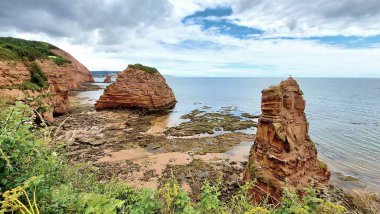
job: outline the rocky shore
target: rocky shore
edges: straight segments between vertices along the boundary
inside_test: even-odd
[[[94,167],[98,172],[102,180],[106,181],[114,178],[126,181],[137,188],[157,188],[173,176],[179,179],[183,187],[195,196],[199,192],[204,179],[216,182],[215,178],[223,179],[223,189],[226,195],[241,183],[242,173],[246,163],[248,153],[244,155],[238,154],[229,154],[229,152],[240,148],[243,141],[243,149],[248,150],[254,141],[255,135],[236,132],[232,127],[229,132],[209,136],[205,130],[196,126],[192,128],[193,133],[202,133],[206,135],[194,137],[183,137],[163,131],[151,133],[149,130],[154,126],[154,122],[157,117],[162,117],[168,113],[164,111],[149,113],[139,110],[120,110],[96,111],[93,106],[80,104],[76,97],[72,96],[70,101],[74,104],[68,114],[57,118],[54,126],[57,131],[57,140],[61,142],[67,142],[64,146],[65,152],[73,162],[84,162]],[[205,118],[219,120],[222,124],[230,120],[231,115],[227,113],[215,113],[215,115],[204,115]],[[186,130],[186,126],[171,127],[181,133]],[[244,129],[245,126],[236,129]],[[251,124],[256,124],[252,120]]]
[[[199,200],[204,182],[208,181],[211,185],[220,187],[220,199],[227,202],[245,184],[254,183],[246,191],[249,202],[265,203],[274,207],[281,206],[285,188],[294,193],[294,197],[306,195],[307,188],[312,188],[316,199],[324,199],[344,205],[351,212],[362,211],[367,214],[367,200],[379,200],[373,194],[356,197],[348,195],[343,191],[329,184],[330,172],[326,164],[318,160],[316,147],[309,136],[303,94],[297,82],[291,78],[262,91],[261,115],[252,115],[245,112],[238,112],[227,106],[215,111],[206,106],[194,110],[181,116],[181,122],[174,126],[168,126],[166,121],[177,101],[172,90],[157,69],[139,64],[129,65],[127,69],[118,74],[116,81],[105,88],[104,92],[95,105],[81,102],[75,94],[84,91],[104,89],[92,84],[94,80],[87,68],[66,52],[50,44],[2,37],[3,41],[12,42],[14,46],[4,46],[10,54],[1,56],[0,61],[0,97],[10,103],[19,100],[24,101],[26,112],[35,112],[38,118],[35,122],[46,128],[54,150],[64,155],[70,164],[79,165],[91,170],[98,182],[121,181],[137,189],[164,189],[169,180],[175,179],[194,201]],[[334,184],[345,182],[359,182],[354,177],[341,175],[334,173]],[[28,49],[30,56],[19,55],[8,51]],[[111,76],[107,76],[104,83],[112,83]],[[25,121],[21,120],[20,125],[26,125]],[[35,51],[30,51],[32,47],[37,47]]]
[[[253,134],[246,134],[240,130],[251,129],[257,127],[262,130],[262,118],[267,117],[265,112],[275,112],[271,110],[265,111],[258,125],[256,120],[259,116],[242,113],[238,116],[232,113],[231,108],[226,107],[214,112],[206,111],[207,108],[200,108],[182,116],[183,122],[175,126],[155,128],[160,123],[168,124],[160,120],[165,120],[170,110],[151,112],[139,110],[117,109],[97,112],[93,106],[81,103],[76,96],[71,96],[70,101],[73,105],[67,115],[58,117],[54,125],[57,132],[57,140],[66,143],[63,147],[71,161],[86,164],[94,168],[101,180],[108,181],[115,179],[127,182],[134,187],[155,189],[159,188],[172,177],[176,178],[184,189],[194,198],[199,194],[203,182],[207,180],[222,186],[222,196],[225,200],[243,184],[244,170],[246,174],[251,160],[248,156],[250,148],[258,138]],[[353,210],[361,210],[357,196],[350,196],[338,188],[327,185],[326,180],[329,174],[320,162],[315,159],[316,152],[314,147],[306,147],[309,149],[295,149],[294,154],[304,151],[310,151],[306,157],[307,164],[301,164],[292,170],[312,173],[303,177],[307,178],[314,173],[321,173],[326,177],[323,182],[330,191],[332,200],[343,204]],[[298,126],[307,124],[302,112],[304,104],[300,100],[296,101],[302,93],[298,90],[292,82],[289,92],[299,94],[296,96],[288,95],[286,90],[282,90],[283,107],[295,106],[301,119]],[[298,142],[302,139],[308,141],[307,132],[307,126],[301,129],[295,128],[296,133],[301,130],[303,138],[297,137],[293,142]],[[344,181],[345,177],[334,175],[334,181],[339,180],[347,183],[352,181]],[[320,170],[314,170],[309,166],[305,170],[303,167],[312,164]],[[267,185],[269,180],[262,179],[258,181]],[[260,138],[265,137],[264,132],[259,130]],[[265,94],[274,91],[270,90],[262,92]],[[298,176],[298,173],[289,173],[293,176]],[[266,98],[262,98],[265,107]],[[294,128],[286,128],[280,130],[290,130]],[[280,107],[278,113],[283,112]],[[289,121],[296,121],[299,119],[293,119]],[[286,131],[283,136],[287,136]],[[304,180],[310,182],[313,180]],[[305,145],[313,145],[309,143]],[[297,148],[293,146],[289,148]]]

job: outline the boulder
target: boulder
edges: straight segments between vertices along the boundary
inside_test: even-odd
[[[103,82],[106,83],[111,83],[112,81],[112,76],[111,75],[107,75],[104,80]]]
[[[116,81],[107,87],[102,95],[95,105],[97,110],[103,109],[122,108],[141,108],[151,110],[156,110],[170,108],[176,104],[176,100],[173,91],[167,84],[163,76],[155,69],[137,64],[139,66],[133,65],[129,65],[127,69],[117,75]]]
[[[318,189],[328,184],[330,173],[327,169],[326,165],[317,159],[317,152],[316,147],[308,135],[308,123],[304,112],[305,106],[305,100],[297,82],[292,77],[278,84],[262,91],[262,99],[261,107],[262,113],[259,119],[255,142],[251,149],[247,166],[244,173],[244,181],[250,181],[257,180],[251,192],[255,201],[261,201],[267,198],[268,194],[271,203],[278,203],[282,194],[283,188],[289,188],[297,193],[302,194],[305,188],[311,186]]]

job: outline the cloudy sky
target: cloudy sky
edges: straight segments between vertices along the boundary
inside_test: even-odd
[[[123,70],[129,63],[141,63],[156,67],[164,74],[180,76],[270,76],[345,77],[380,77],[380,0],[316,0],[312,1],[298,0],[229,0],[95,0],[0,0],[0,36],[12,36],[26,39],[47,41],[71,53],[91,70]]]

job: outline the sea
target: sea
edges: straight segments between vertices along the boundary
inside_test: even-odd
[[[351,176],[359,180],[361,188],[380,193],[380,79],[370,78],[301,78],[292,77],[298,82],[306,100],[306,114],[309,124],[309,133],[318,150],[318,157],[327,164],[331,170],[338,175]],[[166,76],[166,81],[173,90],[178,102],[168,118],[167,126],[173,126],[181,122],[180,116],[188,113],[195,109],[207,109],[207,111],[216,111],[226,107],[238,112],[247,112],[255,115],[260,114],[261,98],[261,91],[269,86],[278,84],[287,78],[253,78],[225,77],[221,78],[213,77],[180,77]],[[78,96],[85,102],[93,104],[103,92],[103,89],[97,91],[79,92]],[[105,78],[95,76],[96,81],[100,82]],[[108,85],[103,83],[94,83],[104,87]]]

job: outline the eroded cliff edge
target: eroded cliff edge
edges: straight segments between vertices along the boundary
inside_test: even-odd
[[[305,101],[298,84],[292,77],[278,84],[262,91],[262,100],[261,106],[262,114],[259,119],[255,142],[251,149],[247,167],[244,174],[244,180],[249,181],[256,180],[255,186],[252,192],[255,199],[259,201],[265,200],[269,194],[271,202],[276,203],[280,199],[283,188],[289,188],[298,193],[302,193],[306,187],[311,186],[317,188],[321,188],[328,183],[330,175],[326,165],[317,159],[317,151],[315,145],[310,138],[308,134],[308,123],[304,112],[305,106]]]
[[[53,121],[53,114],[65,114],[69,108],[68,93],[69,89],[75,89],[82,83],[95,81],[87,68],[68,53],[48,43],[11,38],[0,38],[0,100],[11,101],[21,100],[28,103],[44,117],[48,121]]]

